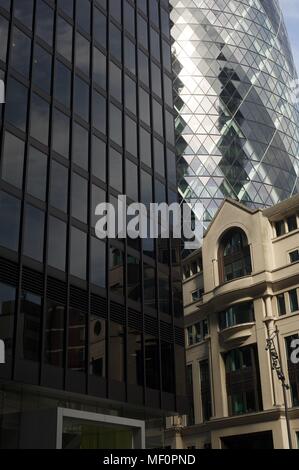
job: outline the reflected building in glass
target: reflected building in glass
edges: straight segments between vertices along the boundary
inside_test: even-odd
[[[181,198],[192,206],[196,202],[202,202],[205,210],[205,223],[207,227],[225,197],[241,201],[251,207],[271,206],[299,191],[299,114],[293,98],[293,89],[296,72],[280,6],[278,0],[205,0],[198,2],[171,0],[172,14],[173,57],[175,80],[175,98],[179,189]]]
[[[6,82],[6,104],[1,106],[0,125],[0,338],[5,340],[7,362],[0,370],[0,448],[41,446],[39,439],[22,428],[17,417],[24,423],[37,407],[45,412],[58,406],[140,420],[148,420],[184,409],[184,335],[179,251],[174,240],[159,241],[122,239],[102,241],[95,237],[95,208],[101,201],[116,204],[119,194],[127,194],[129,202],[176,201],[177,193],[172,87],[171,45],[168,1],[94,0],[0,0],[0,78]],[[63,446],[79,446],[76,421],[63,439]],[[81,437],[81,446],[88,446],[88,437]],[[161,447],[162,443],[156,441],[152,446]]]

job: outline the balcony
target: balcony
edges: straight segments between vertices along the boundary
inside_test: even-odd
[[[248,322],[250,323],[245,323],[232,326],[225,329],[219,332],[220,337],[223,342],[226,343],[235,342],[241,344],[247,340],[251,337],[254,331],[255,322]]]

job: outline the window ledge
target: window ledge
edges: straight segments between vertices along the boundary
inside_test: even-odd
[[[241,343],[245,341],[252,336],[253,332],[253,329],[255,325],[255,322],[249,322],[251,323],[247,323],[233,326],[219,332],[219,335],[221,338],[225,343],[235,341],[241,342]]]

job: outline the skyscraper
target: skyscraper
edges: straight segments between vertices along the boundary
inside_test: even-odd
[[[299,191],[299,118],[298,109],[293,101],[292,85],[297,76],[280,6],[278,0],[203,0],[199,1],[171,0],[172,12],[173,55],[175,79],[175,96],[179,189],[181,198],[192,205],[196,202],[202,202],[205,209],[205,222],[207,226],[224,198],[229,197],[239,200],[251,207],[271,206]]]
[[[74,447],[105,446],[109,448],[130,446],[134,437],[136,446],[142,445],[142,421],[178,410],[184,405],[184,340],[179,251],[172,240],[163,240],[163,246],[150,240],[119,240],[101,241],[95,237],[95,206],[104,201],[117,203],[118,194],[127,194],[129,202],[174,201],[177,196],[175,161],[171,57],[168,2],[154,0],[133,2],[129,0],[0,0],[0,79],[4,79],[6,88],[6,104],[1,107],[0,242],[0,339],[6,343],[6,364],[0,367],[0,447]],[[102,429],[103,418],[108,428]]]

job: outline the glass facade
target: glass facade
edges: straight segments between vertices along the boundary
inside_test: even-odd
[[[199,2],[171,0],[172,9],[173,63],[175,78],[175,98],[177,151],[180,197],[191,206],[200,201],[205,209],[205,226],[209,224],[225,197],[236,199],[252,207],[271,206],[299,191],[299,163],[298,159],[299,123],[298,109],[292,101],[293,93],[292,85],[297,77],[282,15],[278,0],[207,0]]]
[[[172,411],[184,407],[184,337],[180,266],[180,250],[175,241],[119,240],[100,241],[95,236],[94,208],[101,202],[117,202],[118,194],[128,194],[128,201],[172,201],[176,194],[175,151],[169,6],[167,0],[76,0],[43,0],[21,1],[0,0],[0,77],[6,84],[6,103],[0,108],[0,299],[0,325],[4,322],[9,361],[1,370],[3,378],[147,407]]]

